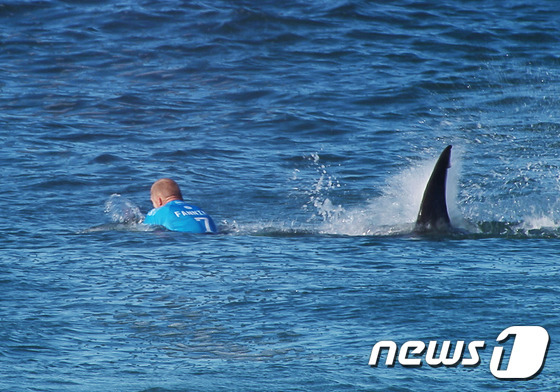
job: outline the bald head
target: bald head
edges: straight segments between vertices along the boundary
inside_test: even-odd
[[[176,200],[183,200],[182,194],[178,185],[174,180],[167,178],[163,178],[158,180],[152,185],[151,190],[151,200],[155,208],[161,207],[171,201]]]

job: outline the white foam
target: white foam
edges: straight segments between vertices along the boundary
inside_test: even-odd
[[[541,229],[546,229],[557,228],[560,226],[559,222],[557,222],[550,216],[539,215],[535,216],[528,216],[523,219],[522,227],[526,230]]]

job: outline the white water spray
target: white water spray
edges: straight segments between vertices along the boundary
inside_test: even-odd
[[[132,202],[119,194],[112,194],[105,204],[104,212],[110,216],[112,222],[117,223],[137,224],[143,222],[144,216],[141,212],[138,206],[137,206]]]

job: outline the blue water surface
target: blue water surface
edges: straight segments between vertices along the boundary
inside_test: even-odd
[[[0,389],[7,391],[428,391],[557,390],[560,380],[560,266],[560,137],[560,7],[556,1],[357,1],[111,1],[7,1],[0,4],[0,173],[4,214],[0,218]],[[486,341],[479,366],[432,367],[368,366],[372,346],[379,341]],[[488,367],[500,331],[515,325],[537,325],[546,328],[551,340],[542,372],[530,380],[506,381],[495,378]],[[167,232],[140,224],[150,207],[149,186],[160,177],[176,178],[186,199],[213,215],[221,234],[203,235]],[[447,196],[454,233],[421,236],[412,231],[425,185],[440,150],[453,144]]]

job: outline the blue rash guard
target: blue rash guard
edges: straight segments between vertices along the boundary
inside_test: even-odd
[[[158,225],[163,226],[169,230],[174,231],[196,233],[216,233],[217,229],[211,217],[198,207],[188,204],[181,200],[173,200],[161,207],[152,209],[145,217],[144,224],[151,225]]]

